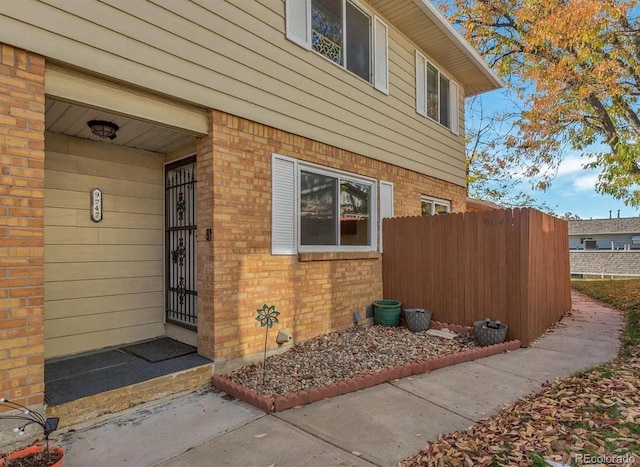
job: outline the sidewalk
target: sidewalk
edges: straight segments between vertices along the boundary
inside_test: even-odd
[[[567,375],[615,357],[619,345],[618,334],[624,325],[619,313],[599,305],[580,295],[573,294],[573,315],[564,318],[557,328],[541,337],[530,347],[383,384],[359,391],[270,415],[219,392],[210,391],[189,394],[136,408],[97,426],[62,435],[59,442],[66,451],[65,466],[116,465],[177,467],[190,466],[331,466],[395,466],[402,459],[418,452],[428,441],[437,439],[439,434],[467,428],[476,421],[496,413],[502,406],[539,389],[544,381]]]

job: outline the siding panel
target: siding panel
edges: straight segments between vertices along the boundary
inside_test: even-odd
[[[47,358],[54,356],[60,356],[68,353],[68,349],[72,348],[79,352],[89,351],[98,348],[102,348],[114,345],[113,343],[123,339],[126,342],[132,342],[138,340],[150,339],[161,335],[164,331],[164,326],[161,321],[148,324],[118,328],[96,332],[62,336],[57,338],[51,338],[46,341],[45,354]],[[45,321],[45,334],[47,331],[48,323]]]
[[[66,0],[47,2],[27,0],[19,3],[7,2],[0,17],[0,40],[19,45],[56,59],[201,105],[221,110],[461,185],[465,184],[463,137],[452,135],[447,129],[416,115],[411,63],[415,47],[398,31],[389,26],[390,60],[389,64],[390,92],[388,96],[315,53],[303,49],[285,38],[284,1],[265,0],[253,2],[155,0],[155,4],[120,0],[81,2]],[[93,21],[100,16],[100,26]]]
[[[45,352],[47,358],[70,354],[157,336],[163,334],[163,155],[128,149],[106,143],[89,142],[47,133],[45,163]],[[97,223],[91,220],[89,214],[89,190],[96,187],[103,190],[103,220]]]

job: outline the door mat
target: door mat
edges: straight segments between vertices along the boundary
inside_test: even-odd
[[[177,341],[167,337],[163,337],[147,342],[121,347],[120,350],[143,359],[149,362],[154,363],[179,357],[196,352],[196,347]]]

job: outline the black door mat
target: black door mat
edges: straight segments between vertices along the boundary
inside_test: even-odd
[[[125,352],[143,359],[149,362],[154,363],[179,357],[196,352],[196,347],[177,341],[167,337],[163,337],[155,340],[123,347],[119,349]]]
[[[53,359],[45,361],[45,384],[57,380],[72,377],[81,374],[85,374],[108,368],[126,364],[133,361],[140,360],[130,354],[122,352],[116,349],[110,349],[76,356],[57,359]]]

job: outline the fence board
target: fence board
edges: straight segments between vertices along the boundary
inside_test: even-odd
[[[449,323],[470,325],[473,321],[487,318],[498,319],[509,325],[508,339],[519,338],[524,345],[528,345],[571,308],[570,289],[568,226],[567,222],[531,209],[516,209],[473,212],[433,216],[385,219],[383,226],[384,251],[383,256],[384,297],[400,300],[405,308],[420,307],[430,309],[435,320]]]

